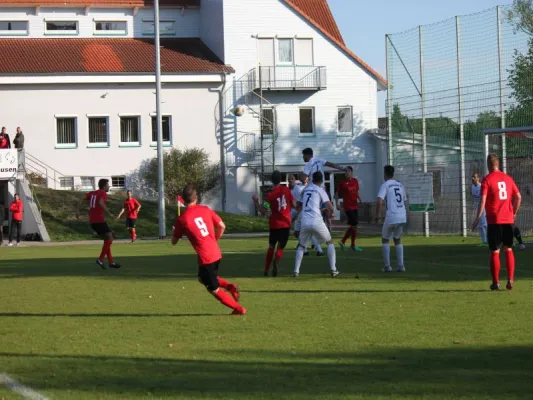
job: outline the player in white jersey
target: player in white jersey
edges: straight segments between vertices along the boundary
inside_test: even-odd
[[[384,262],[383,272],[392,272],[390,260],[390,240],[393,239],[395,245],[398,264],[396,270],[398,272],[405,272],[403,253],[403,246],[401,239],[403,232],[403,227],[407,220],[406,205],[405,207],[406,197],[405,189],[402,184],[394,180],[394,167],[387,164],[384,168],[384,177],[385,181],[382,185],[378,193],[375,222],[378,223],[382,207],[384,201],[386,206],[386,214],[382,232],[382,251]]]
[[[297,183],[295,175],[290,175],[288,179],[290,189],[293,195],[294,199],[298,200],[301,196],[303,190],[307,184],[308,179],[306,175],[301,172],[298,177],[301,183]],[[294,224],[294,233],[296,238],[298,238],[301,230],[301,218],[300,211],[292,208],[291,213],[291,217]],[[311,243],[317,252],[317,256],[323,256],[323,249],[314,236],[311,239]],[[304,254],[306,257],[309,253],[306,248]]]
[[[334,210],[332,204],[323,188],[319,187],[323,184],[322,175],[319,171],[313,174],[313,183],[306,186],[303,190],[297,204],[301,211],[301,231],[299,239],[299,244],[296,252],[295,267],[293,276],[298,277],[301,264],[303,258],[304,252],[313,236],[321,243],[326,242],[328,246],[327,252],[332,278],[340,274],[336,267],[336,256],[335,247],[331,239],[331,235],[323,220],[321,212],[321,206],[324,202],[331,216]]]
[[[478,210],[481,197],[481,188],[480,177],[478,173],[474,173],[472,176],[472,183],[471,192],[474,199],[476,210]],[[485,211],[483,211],[478,227],[482,243],[481,246],[488,246],[487,239],[487,226],[488,228],[487,221]]]
[[[313,176],[314,172],[320,172],[322,176],[322,183],[325,179],[324,167],[328,167],[343,171],[346,171],[346,168],[338,164],[332,163],[320,158],[313,156],[313,150],[310,148],[305,148],[302,152],[304,162],[306,163],[304,167],[304,173],[308,178]]]

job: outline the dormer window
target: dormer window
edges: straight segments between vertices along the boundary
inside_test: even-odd
[[[95,20],[94,31],[95,35],[127,35],[127,22],[123,21]]]
[[[0,21],[0,35],[28,35],[28,21]]]
[[[46,20],[45,34],[54,35],[78,35],[78,21],[66,21]]]

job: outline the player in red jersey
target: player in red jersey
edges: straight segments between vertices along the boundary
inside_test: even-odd
[[[359,194],[359,183],[357,179],[353,177],[353,168],[349,165],[346,169],[346,180],[341,182],[336,192],[335,197],[336,208],[340,211],[339,200],[340,196],[343,200],[343,206],[347,219],[348,224],[349,226],[341,242],[339,243],[342,250],[345,250],[345,244],[348,238],[351,237],[351,250],[361,252],[361,248],[355,245],[357,235],[358,215],[358,201],[361,201]]]
[[[117,217],[117,221],[126,210],[126,226],[131,235],[131,239],[132,243],[136,241],[136,221],[138,217],[138,214],[141,208],[141,205],[138,200],[133,197],[131,190],[128,190],[127,193],[128,199],[124,201],[123,207]]]
[[[508,281],[506,287],[510,291],[513,287],[514,280],[515,260],[513,249],[513,229],[516,215],[520,207],[521,201],[521,195],[513,179],[509,176],[499,170],[500,161],[496,154],[490,154],[487,158],[487,162],[489,173],[482,181],[481,194],[481,198],[476,219],[473,223],[472,229],[475,230],[480,221],[484,210],[486,211],[486,216],[488,224],[488,229],[487,233],[489,246],[491,253],[491,272],[493,282],[491,286],[491,290],[499,290],[500,252],[502,245],[506,256],[506,261]]]
[[[226,306],[233,309],[233,315],[245,315],[247,310],[238,303],[240,297],[237,285],[233,284],[218,276],[218,270],[222,257],[218,242],[225,230],[225,225],[220,217],[209,207],[197,204],[198,198],[196,188],[192,185],[186,185],[182,195],[187,209],[176,220],[173,228],[172,245],[176,245],[185,234],[198,256],[198,276],[199,280],[213,296]],[[219,288],[227,290],[229,294]]]
[[[269,248],[267,251],[265,262],[264,276],[269,276],[270,265],[273,263],[272,277],[276,277],[278,272],[278,266],[290,236],[290,228],[292,223],[291,210],[296,207],[296,202],[290,189],[286,186],[280,184],[281,180],[281,173],[277,170],[273,172],[271,180],[274,185],[274,189],[265,197],[265,202],[269,204],[271,212],[269,220],[270,231],[269,236]],[[254,196],[254,200],[263,213],[267,211],[266,206],[259,206],[257,196]]]
[[[121,268],[119,264],[114,262],[111,251],[111,246],[113,242],[113,232],[105,220],[104,215],[104,210],[111,218],[113,215],[108,209],[106,205],[107,201],[107,193],[110,187],[108,179],[100,179],[98,183],[98,190],[87,193],[84,197],[78,204],[76,217],[79,218],[81,205],[84,200],[89,200],[89,220],[92,228],[104,241],[101,253],[96,262],[102,269],[106,269],[104,262],[106,256],[107,256],[110,268]]]

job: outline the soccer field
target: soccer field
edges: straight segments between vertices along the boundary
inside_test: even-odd
[[[406,238],[405,243],[406,274],[382,274],[379,239],[359,240],[364,253],[338,252],[338,267],[344,274],[332,280],[325,257],[306,256],[298,279],[291,278],[295,241],[289,243],[278,279],[262,277],[266,239],[256,239],[225,239],[220,242],[225,254],[220,275],[239,284],[247,316],[230,316],[230,311],[215,300],[196,280],[196,257],[186,241],[173,248],[167,241],[114,245],[115,258],[124,266],[119,270],[100,270],[94,262],[101,245],[0,248],[0,384],[7,375],[26,387],[25,398],[37,399],[34,391],[49,399],[214,399],[531,399],[533,395],[533,271],[530,251],[517,252],[516,289],[491,293],[487,249],[475,247],[476,241],[453,238]],[[0,399],[24,398],[1,384]]]

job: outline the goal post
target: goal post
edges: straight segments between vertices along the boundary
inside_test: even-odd
[[[522,195],[522,203],[521,208],[517,216],[516,224],[519,228],[526,243],[532,243],[533,235],[533,126],[520,127],[500,129],[484,129],[484,151],[485,155],[484,170],[488,173],[486,162],[486,157],[491,153],[495,153],[502,159],[502,170],[513,178],[517,185]]]

